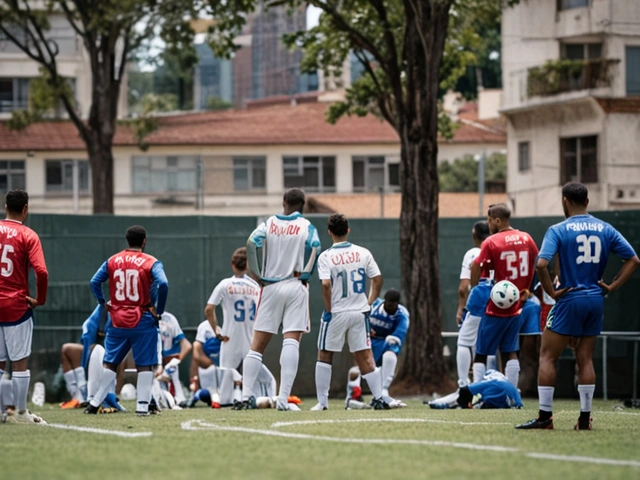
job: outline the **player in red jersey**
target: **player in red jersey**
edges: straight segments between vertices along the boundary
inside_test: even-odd
[[[7,423],[22,423],[27,424],[44,423],[41,418],[27,411],[27,396],[30,380],[30,373],[27,367],[31,350],[33,326],[33,308],[45,304],[48,284],[48,274],[41,244],[38,235],[23,224],[28,214],[28,193],[21,190],[13,190],[7,193],[5,206],[6,219],[0,221],[0,378],[4,371],[7,359],[11,361],[13,370],[12,379],[17,411],[6,418]],[[29,296],[29,285],[28,280],[29,268],[33,268],[36,275],[37,295],[35,299]]]
[[[491,234],[482,244],[480,253],[476,258],[472,267],[470,284],[474,286],[478,283],[482,269],[493,270],[495,281],[509,280],[522,292],[531,288],[535,270],[535,263],[538,253],[538,248],[529,234],[510,227],[510,218],[511,212],[508,206],[504,204],[489,205],[487,220]],[[482,379],[486,371],[486,355],[494,355],[498,348],[501,353],[505,375],[517,389],[520,366],[517,354],[519,349],[520,313],[522,302],[518,301],[508,309],[502,309],[489,300],[479,327],[473,368],[474,382]]]
[[[143,252],[146,245],[146,230],[140,226],[132,226],[125,232],[129,248],[114,255],[103,263],[91,280],[91,288],[100,305],[105,303],[102,286],[105,282],[109,281],[110,301],[106,304],[111,317],[112,325],[107,331],[105,339],[104,373],[98,391],[87,407],[85,413],[96,414],[116,377],[116,369],[131,348],[138,372],[136,413],[140,416],[148,416],[153,378],[153,367],[158,364],[158,319],[164,311],[168,290],[168,282],[161,262],[154,257]]]

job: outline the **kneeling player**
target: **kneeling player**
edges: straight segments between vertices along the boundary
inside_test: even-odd
[[[168,386],[169,391],[175,398],[176,403],[182,406],[186,401],[179,375],[179,371],[178,367],[180,363],[192,350],[192,345],[184,334],[176,317],[170,313],[165,311],[162,315],[159,322],[159,327],[161,342],[162,365],[164,365],[163,375],[161,376],[162,384]]]

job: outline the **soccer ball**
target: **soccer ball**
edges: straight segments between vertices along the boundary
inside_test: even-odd
[[[491,299],[496,306],[502,309],[507,309],[514,305],[518,300],[520,295],[517,287],[511,281],[503,280],[505,281],[500,281],[494,285],[491,291],[490,296]]]

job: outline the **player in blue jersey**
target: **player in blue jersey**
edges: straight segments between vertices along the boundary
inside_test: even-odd
[[[588,189],[580,183],[567,183],[562,190],[562,204],[566,220],[549,228],[545,235],[536,266],[538,276],[544,291],[557,302],[549,314],[542,338],[538,378],[539,410],[538,418],[517,426],[516,429],[553,429],[552,405],[556,376],[556,361],[573,336],[578,339],[575,351],[578,372],[580,403],[580,414],[575,430],[591,430],[591,406],[595,385],[595,372],[593,364],[593,352],[603,324],[603,296],[620,288],[631,276],[640,262],[635,252],[626,239],[611,225],[588,214]],[[611,251],[625,262],[610,284],[605,283],[602,277]],[[563,288],[555,290],[547,268],[550,261],[557,254],[560,267],[560,280]]]
[[[370,327],[371,347],[376,366],[381,367],[383,386],[383,398],[389,398],[389,389],[394,377],[398,356],[405,339],[410,323],[410,316],[408,311],[400,302],[401,296],[399,290],[389,289],[385,294],[384,299],[377,299],[371,306],[371,312],[369,318]],[[357,392],[360,392],[360,376],[355,367],[350,370],[347,388],[347,404],[352,399],[359,400]],[[405,406],[402,402],[396,401],[392,407],[398,407]]]
[[[455,392],[439,399],[428,402],[429,406],[434,409],[465,408],[479,408],[488,409],[511,408],[522,408],[523,404],[519,392],[503,374],[494,370],[487,370],[482,380],[470,384],[459,389]]]

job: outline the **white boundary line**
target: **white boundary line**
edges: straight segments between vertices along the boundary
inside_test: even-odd
[[[154,434],[151,432],[126,432],[113,430],[109,430],[87,427],[76,426],[72,425],[56,424],[46,424],[46,426],[59,429],[70,430],[88,433],[92,433],[106,435],[111,435],[120,437],[129,438],[149,437]]]
[[[443,441],[396,439],[352,438],[323,436],[285,432],[274,430],[266,430],[240,427],[224,426],[206,422],[201,420],[190,420],[181,423],[181,429],[192,431],[214,430],[247,433],[278,437],[346,443],[371,444],[401,444],[459,448],[473,450],[492,451],[506,453],[521,453],[528,457],[568,462],[599,464],[618,466],[640,467],[640,461],[630,460],[620,460],[607,458],[587,457],[530,452],[523,451],[519,448],[494,445],[473,444]],[[316,421],[276,422],[272,426],[281,426],[305,424],[332,423],[340,423],[340,421],[332,420],[318,420]],[[391,421],[419,422],[424,419],[386,419],[359,419],[355,421],[367,421],[376,422],[393,420]]]
[[[433,419],[392,418],[361,418],[359,419],[345,419],[339,420],[335,419],[280,422],[273,423],[270,427],[276,428],[299,425],[325,424],[346,423],[369,423],[373,422],[408,423],[435,423],[463,425],[511,425],[511,423],[483,422],[469,422],[445,420]]]

